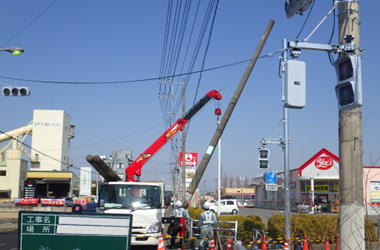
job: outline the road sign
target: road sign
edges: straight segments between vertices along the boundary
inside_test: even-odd
[[[265,181],[268,183],[272,184],[276,182],[278,178],[276,173],[274,172],[269,172],[265,174]]]
[[[266,184],[266,191],[278,191],[278,184]]]
[[[54,250],[65,249],[82,250],[105,249],[130,249],[132,221],[132,215],[128,214],[123,215],[117,214],[109,214],[99,213],[83,214],[47,212],[19,211],[19,250]]]

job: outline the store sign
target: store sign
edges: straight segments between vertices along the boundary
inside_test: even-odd
[[[197,166],[198,164],[198,154],[194,152],[189,152],[185,153],[185,165],[188,166]],[[179,157],[179,165],[182,166],[182,152],[180,152]]]
[[[91,195],[91,167],[81,167],[80,170],[80,195],[82,195],[86,196]]]
[[[33,126],[38,127],[61,127],[64,125],[60,122],[43,122],[35,121],[33,124]]]
[[[41,198],[41,204],[44,205],[60,206],[64,206],[65,204],[65,199],[49,199]]]
[[[15,198],[15,204],[19,204],[32,205],[37,205],[39,202],[39,198]]]
[[[314,192],[328,192],[328,185],[314,185]],[[306,190],[308,193],[311,189],[311,185],[306,185]]]
[[[32,180],[25,180],[24,183],[24,198],[36,198],[36,181]]]
[[[278,191],[278,184],[266,184],[266,185],[265,188],[266,186],[266,191]]]
[[[333,160],[331,158],[324,156],[320,156],[322,157],[317,158],[314,163],[315,167],[319,169],[320,170],[326,170],[330,169],[333,165]]]

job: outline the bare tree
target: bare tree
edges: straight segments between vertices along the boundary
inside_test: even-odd
[[[229,188],[233,188],[234,186],[234,179],[231,175],[229,178]]]
[[[241,182],[240,177],[235,177],[236,183],[236,188],[241,188]]]
[[[248,187],[248,178],[245,178],[244,181],[243,187],[246,188]]]
[[[227,187],[228,181],[228,177],[226,172],[225,172],[222,178],[222,185],[225,189]]]

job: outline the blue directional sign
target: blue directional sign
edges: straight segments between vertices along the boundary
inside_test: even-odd
[[[278,178],[276,173],[274,172],[268,172],[267,174],[266,172],[265,179],[267,183],[275,183],[276,183],[276,182]]]

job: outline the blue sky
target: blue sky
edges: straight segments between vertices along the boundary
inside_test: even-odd
[[[168,13],[168,1],[75,1],[71,0],[59,1],[17,1],[3,0],[0,8],[1,30],[0,43],[2,48],[17,46],[25,49],[25,53],[17,57],[7,53],[1,53],[0,85],[28,86],[32,95],[22,98],[0,97],[2,108],[0,126],[1,131],[9,131],[27,124],[31,121],[34,109],[53,109],[66,111],[71,117],[76,129],[76,136],[71,142],[71,158],[74,162],[74,169],[89,166],[85,159],[86,155],[106,155],[117,149],[132,150],[134,159],[166,130],[158,96],[160,86],[157,80],[126,82],[131,80],[154,79],[160,76],[166,20]],[[283,135],[283,126],[276,130],[283,114],[281,99],[281,79],[278,74],[279,54],[273,54],[282,49],[282,39],[293,41],[297,36],[309,12],[287,19],[284,10],[284,1],[221,0],[218,5],[211,38],[204,63],[204,70],[243,61],[251,58],[269,21],[275,20],[274,26],[261,55],[269,54],[274,56],[258,60],[222,136],[222,159],[223,173],[234,177],[242,175],[251,178],[263,173],[258,168],[257,153],[262,137],[276,139]],[[326,148],[338,156],[338,110],[334,88],[336,84],[335,69],[331,66],[326,52],[303,50],[299,59],[306,62],[307,78],[307,106],[300,110],[289,110],[290,169],[299,167],[321,149]],[[360,5],[361,19],[361,47],[366,49],[362,55],[363,79],[363,165],[379,165],[379,124],[380,120],[378,72],[378,34],[372,27],[380,21],[377,12],[380,7],[379,1],[362,1]],[[212,89],[221,90],[223,97],[221,107],[224,112],[246,68],[247,62],[232,66],[204,72],[200,80],[199,74],[193,74],[188,83],[186,93],[186,110],[192,106],[199,81],[197,100]],[[203,155],[216,129],[215,102],[212,102],[192,119],[187,138],[187,151]],[[142,169],[142,179],[149,180],[164,179],[170,181],[171,144],[168,144]],[[333,1],[316,0],[314,7],[299,39],[307,37],[332,7]],[[330,15],[309,39],[310,43],[327,44],[331,36],[334,16]],[[279,145],[269,145],[271,170],[283,170],[283,153]],[[207,179],[207,188],[214,189],[217,172],[217,154],[214,154],[201,183]],[[201,70],[209,34],[209,25],[193,70]],[[208,1],[200,1],[197,24],[194,29],[194,37],[198,36]],[[184,60],[185,46],[181,49],[180,65],[185,61],[185,73],[196,42],[191,42],[188,59]],[[193,1],[188,19],[193,21],[198,1]],[[78,84],[78,82],[110,82],[125,81],[119,84]],[[338,44],[338,18],[336,24],[332,44]],[[187,45],[191,28],[189,24],[184,40]],[[174,81],[179,82],[185,77],[175,77]],[[57,82],[70,82],[74,84],[57,84]],[[8,78],[26,79],[13,80]]]

